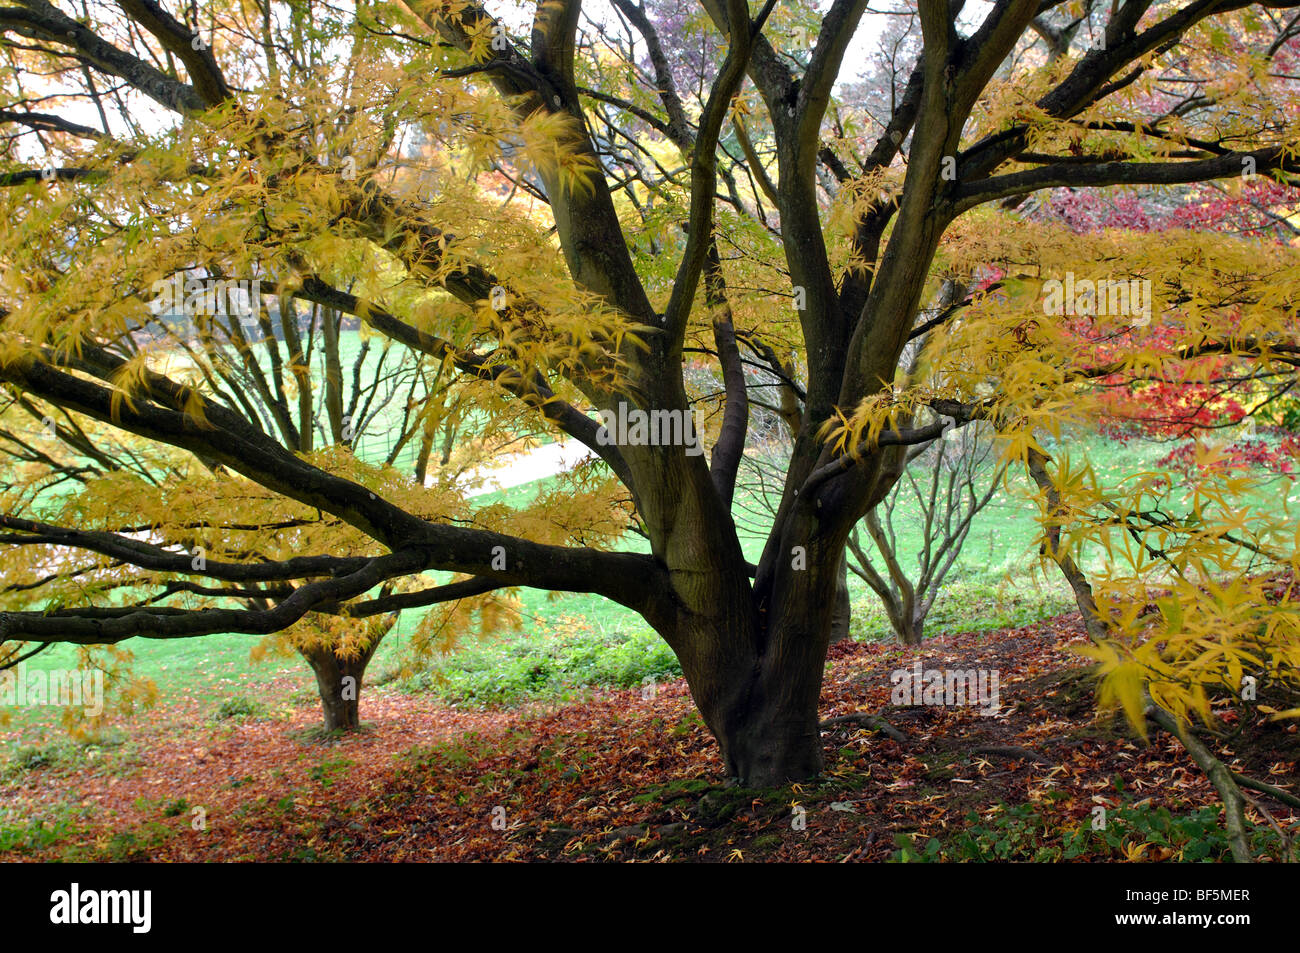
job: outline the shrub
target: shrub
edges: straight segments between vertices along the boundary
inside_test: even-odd
[[[227,699],[221,703],[213,717],[215,721],[221,721],[235,719],[257,718],[265,715],[265,707],[259,703],[250,699],[242,697],[236,697]]]
[[[542,699],[571,697],[576,690],[591,687],[631,688],[642,684],[646,679],[663,680],[681,677],[680,666],[670,649],[657,635],[647,630],[624,632],[599,632],[581,629],[569,634],[549,636],[545,639],[465,646],[449,656],[436,668],[399,681],[403,691],[431,691],[451,703],[487,706],[519,704]]]

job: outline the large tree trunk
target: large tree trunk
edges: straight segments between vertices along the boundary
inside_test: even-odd
[[[742,703],[733,708],[720,741],[730,774],[746,786],[755,787],[777,786],[814,777],[822,771],[823,757],[818,708],[825,656],[824,648],[820,651],[804,652],[783,662],[765,658]]]
[[[716,737],[729,777],[748,787],[779,786],[817,776],[823,765],[818,708],[824,665],[826,638],[818,644],[787,645],[784,652],[749,660],[747,665],[726,666],[732,670],[729,678],[688,679],[692,693],[707,725]],[[727,652],[729,637],[724,631],[714,642],[715,651]]]
[[[823,764],[818,708],[840,574],[839,553],[811,555],[804,569],[783,571],[767,605],[760,609],[743,567],[715,577],[696,603],[698,611],[680,614],[677,627],[667,638],[677,652],[694,699],[706,723],[718,741],[728,775],[747,787],[774,787],[819,775]]]

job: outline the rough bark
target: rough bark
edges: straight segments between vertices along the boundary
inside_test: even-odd
[[[835,602],[830,639],[830,644],[835,644],[849,638],[851,618],[851,601],[848,586],[848,569],[846,559],[841,566],[838,584],[836,590]]]
[[[822,770],[823,758],[818,709],[827,650],[830,643],[836,591],[841,584],[842,545],[838,551],[810,548],[806,559],[787,559],[778,569],[775,597],[760,608],[742,559],[705,581],[692,576],[689,601],[661,632],[677,653],[693,697],[708,727],[717,740],[729,776],[750,787],[778,786],[816,776]]]
[[[354,657],[340,657],[331,645],[314,645],[297,649],[314,672],[321,702],[324,728],[328,731],[352,731],[360,727],[359,703],[364,673],[380,642],[393,623],[387,622],[364,650]]]

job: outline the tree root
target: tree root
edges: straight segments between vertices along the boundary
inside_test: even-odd
[[[1028,760],[1045,765],[1054,765],[1053,761],[1044,756],[1029,749],[1018,746],[996,745],[982,745],[972,749],[972,754],[983,754]]]
[[[852,714],[834,717],[821,722],[819,727],[824,730],[844,725],[854,725],[868,728],[885,735],[898,742],[908,742],[908,736],[881,717],[864,713]]]

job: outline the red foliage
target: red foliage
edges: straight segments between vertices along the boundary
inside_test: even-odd
[[[1268,470],[1279,475],[1291,476],[1295,474],[1294,459],[1300,451],[1300,437],[1288,434],[1278,446],[1272,446],[1261,440],[1244,440],[1227,446],[1212,460],[1211,465],[1219,468],[1241,470]],[[1159,465],[1190,475],[1198,468],[1195,442],[1179,446],[1159,461]]]

